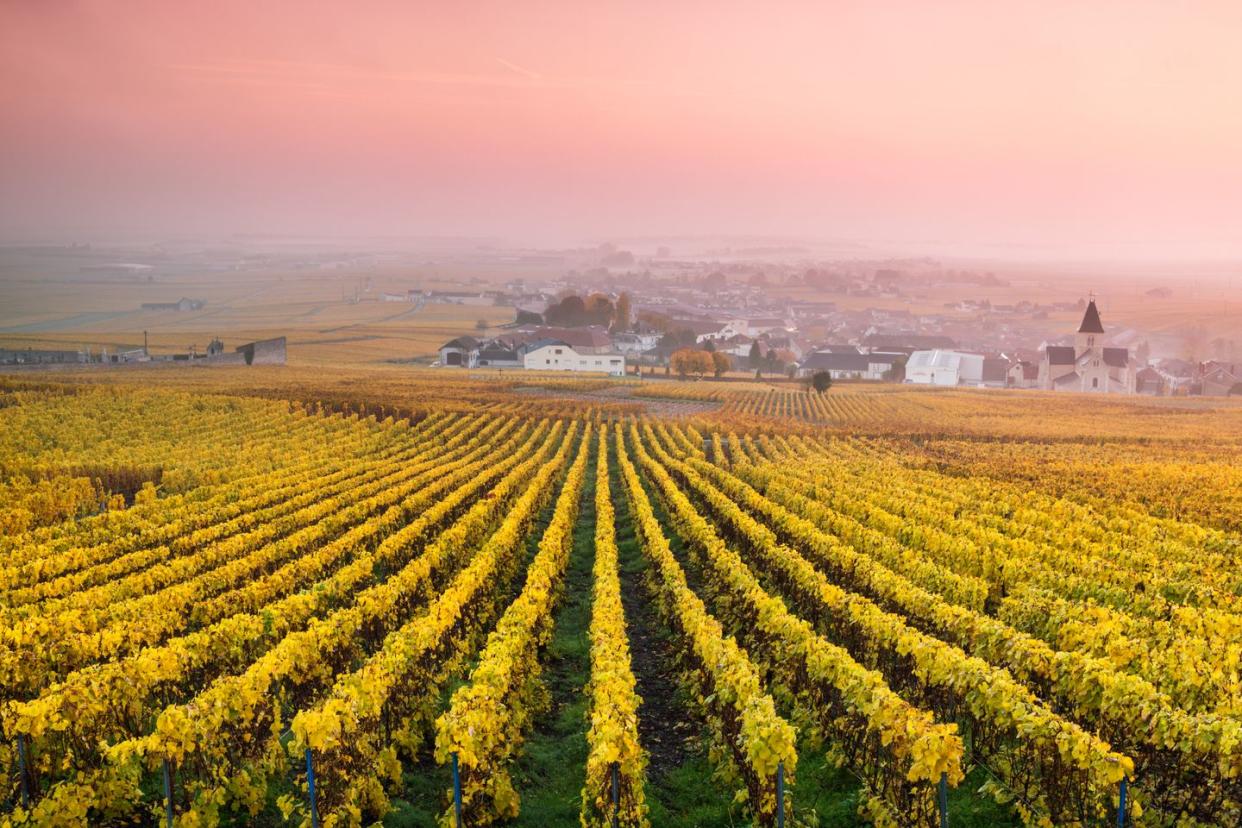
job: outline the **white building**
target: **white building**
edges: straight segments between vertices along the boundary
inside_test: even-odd
[[[741,319],[735,319],[722,322],[703,323],[704,330],[696,330],[696,340],[699,345],[707,341],[716,342],[726,340],[738,335],[748,335],[749,326],[747,320]]]
[[[626,360],[623,353],[597,353],[583,354],[564,342],[557,340],[544,340],[532,343],[524,358],[524,367],[529,370],[592,372],[606,373],[616,376],[624,376]]]
[[[943,386],[955,386],[960,384],[977,385],[983,383],[983,369],[984,357],[979,354],[937,349],[913,352],[906,365],[905,375],[907,383]]]
[[[617,351],[624,353],[640,353],[650,350],[658,345],[661,335],[657,334],[624,332],[613,335],[612,340],[612,347]]]

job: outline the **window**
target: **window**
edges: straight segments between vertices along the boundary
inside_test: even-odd
[[[1093,378],[1092,383],[1092,385],[1093,389],[1097,389],[1099,385],[1099,381],[1098,378]]]
[[[555,355],[561,355],[562,353],[562,349],[558,348],[554,349],[554,351]]]

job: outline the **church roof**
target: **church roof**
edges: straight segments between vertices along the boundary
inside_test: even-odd
[[[1128,349],[1120,348],[1107,347],[1103,349],[1103,359],[1106,365],[1112,367],[1123,368],[1127,367],[1129,360],[1129,354]]]
[[[1070,365],[1075,363],[1076,359],[1075,351],[1072,346],[1047,346],[1045,350],[1048,362],[1053,365]]]
[[[1078,332],[1081,333],[1087,333],[1100,334],[1104,333],[1098,310],[1094,300],[1091,300],[1088,305]]]
[[[1054,379],[1053,382],[1054,386],[1070,385],[1080,382],[1080,375],[1076,372],[1071,372]]]

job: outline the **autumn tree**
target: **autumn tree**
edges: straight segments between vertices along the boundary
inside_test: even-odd
[[[612,324],[615,310],[612,300],[604,294],[596,293],[588,297],[584,302],[587,321],[587,324],[591,324],[607,326]]]
[[[716,378],[719,378],[732,369],[732,361],[728,355],[714,350],[710,355],[713,365],[713,373]]]
[[[682,348],[671,355],[670,362],[672,368],[682,379],[692,374],[699,379],[706,374],[713,371],[715,366],[711,355],[707,352],[690,348]]]
[[[623,292],[619,295],[615,306],[615,310],[613,328],[613,332],[623,332],[629,330],[632,310],[632,300],[628,293]]]

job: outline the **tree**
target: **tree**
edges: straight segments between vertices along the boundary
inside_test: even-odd
[[[516,316],[515,322],[519,325],[541,325],[543,322],[543,316],[536,312],[524,310],[518,310]]]
[[[749,367],[757,369],[761,368],[762,350],[760,343],[754,340],[748,352],[748,363]]]
[[[612,324],[615,311],[614,306],[610,298],[602,294],[597,293],[591,295],[585,302],[585,314],[589,325],[593,324],[607,326]]]
[[[618,298],[615,307],[615,318],[613,326],[613,332],[623,332],[629,330],[632,310],[632,303],[629,294],[622,292]]]
[[[704,341],[702,349],[703,350],[710,353],[714,353],[717,349],[711,339]]]
[[[583,299],[575,294],[564,297],[560,302],[549,306],[544,314],[548,324],[557,326],[570,327],[585,324],[587,316],[585,303]]]
[[[814,372],[811,378],[811,387],[818,393],[822,394],[829,390],[832,384],[831,374],[827,371],[821,371]]]
[[[717,379],[732,369],[732,362],[728,355],[717,351],[712,351],[710,355],[713,365],[713,374]]]
[[[676,350],[682,348],[692,348],[696,345],[697,338],[693,331],[685,329],[666,332],[661,338],[658,344],[660,348],[670,351]]]
[[[682,348],[672,354],[670,361],[672,369],[683,378],[692,374],[699,378],[714,370],[714,363],[710,354],[704,351],[688,348]]]
[[[638,320],[640,327],[644,326],[654,331],[663,333],[668,331],[671,326],[671,320],[667,315],[658,313],[653,311],[640,311],[638,315]]]

